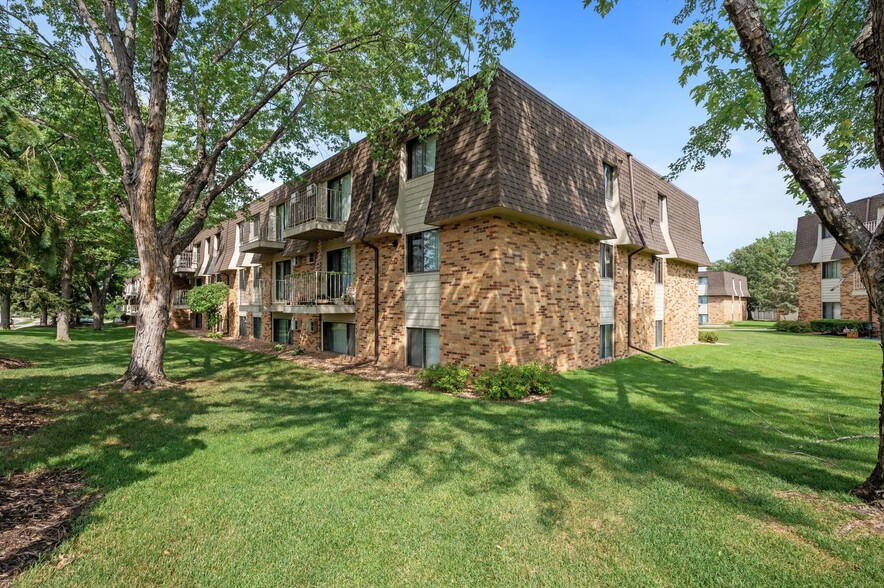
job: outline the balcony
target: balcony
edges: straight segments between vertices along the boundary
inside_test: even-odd
[[[137,298],[140,294],[141,287],[141,283],[140,278],[136,278],[126,283],[124,287],[123,293],[123,297],[127,299],[133,299]]]
[[[194,273],[197,268],[197,261],[196,256],[192,250],[185,251],[175,257],[173,264],[173,273]]]
[[[319,188],[313,188],[305,193],[295,196],[290,200],[284,233],[284,237],[305,240],[321,240],[339,237],[343,234],[350,213],[351,193],[338,190]]]
[[[137,304],[125,304],[120,306],[121,314],[125,314],[131,316],[138,314],[138,308],[139,308]]]
[[[286,278],[276,280],[273,294],[275,303],[285,305],[288,312],[303,314],[347,314],[356,312],[354,276],[352,273],[321,271],[317,272],[305,272],[294,274]]]
[[[173,299],[172,303],[174,308],[189,308],[187,300],[188,290],[173,290]]]
[[[866,289],[863,283],[859,272],[855,272],[853,275],[853,289],[852,293],[856,295],[867,295]]]
[[[244,223],[242,231],[240,235],[240,251],[244,253],[270,254],[281,252],[284,247],[284,241],[283,236],[278,234],[279,230],[276,215],[271,212],[265,216],[265,223],[249,222]]]

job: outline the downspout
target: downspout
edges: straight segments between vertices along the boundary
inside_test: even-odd
[[[641,243],[640,247],[628,255],[627,282],[627,347],[648,355],[669,364],[675,364],[676,362],[641,348],[633,344],[632,337],[632,257],[646,248],[646,241],[638,219],[634,185],[634,180],[632,158],[632,154],[627,152],[628,169],[630,180],[630,186],[631,204],[633,221],[638,232]]]
[[[379,360],[379,248],[365,239],[365,235],[372,211],[375,198],[375,187],[376,167],[373,163],[370,191],[370,198],[364,224],[363,225],[360,237],[360,242],[371,248],[374,252],[374,356],[375,363]]]

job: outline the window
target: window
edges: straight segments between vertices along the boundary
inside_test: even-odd
[[[614,201],[616,175],[616,171],[614,167],[608,164],[604,164],[605,194],[605,201],[611,203]]]
[[[328,215],[329,219],[337,221],[343,221],[349,218],[351,203],[351,173],[346,173],[327,182],[328,191]]]
[[[422,368],[440,363],[440,337],[438,329],[409,328],[407,331],[407,366]]]
[[[291,260],[277,261],[275,267],[275,290],[274,292],[276,300],[287,300],[289,291],[289,282],[286,278],[291,274]]]
[[[704,277],[706,276],[702,277],[699,277],[698,280],[698,285],[699,285],[703,286],[708,285],[708,277]]]
[[[658,208],[659,220],[661,224],[666,222],[666,196],[658,194]]]
[[[613,358],[613,325],[608,324],[600,326],[600,358],[604,359]]]
[[[298,319],[294,319],[293,322],[291,331],[297,332],[301,330],[301,321]]]
[[[707,324],[708,322],[708,314],[699,314],[699,324]]]
[[[288,208],[285,203],[276,206],[275,232],[269,240],[281,241],[283,237],[283,232],[287,224],[287,212]]]
[[[836,302],[824,302],[822,306],[823,314],[823,319],[841,319],[841,307],[840,303]]]
[[[247,282],[248,284],[247,274],[245,269],[239,269],[238,272],[238,287],[241,296],[244,296],[247,290]]]
[[[820,226],[821,228],[821,238],[824,239],[828,239],[833,238],[833,236],[825,226],[821,224]]]
[[[662,258],[657,257],[655,260],[655,283],[659,284],[663,284],[664,280],[664,263]]]
[[[239,316],[239,338],[246,338],[248,335],[248,325],[247,316]]]
[[[202,314],[195,314],[194,317],[194,328],[197,329],[201,329],[202,327]]]
[[[663,328],[663,320],[656,320],[655,323],[655,343],[656,347],[662,347],[664,343]]]
[[[309,253],[307,256],[307,264],[311,264],[315,263],[316,258],[316,254],[314,253]]]
[[[412,234],[407,236],[407,271],[411,273],[432,272],[439,271],[439,230],[436,229]]]
[[[822,279],[836,279],[840,278],[840,261],[836,261],[824,262],[822,265]]]
[[[253,316],[252,321],[252,338],[258,340],[262,339],[262,318],[259,316]]]
[[[708,296],[706,295],[702,295],[698,296],[698,302],[700,305],[704,305],[708,304]]]
[[[600,248],[600,278],[614,278],[613,259],[613,245],[601,243]]]
[[[431,136],[422,141],[415,139],[407,143],[408,169],[408,179],[416,178],[431,173],[435,170],[436,144],[436,136]]]
[[[261,303],[261,266],[255,266],[251,268],[252,274],[253,297],[256,304]]]
[[[291,323],[290,319],[281,319],[273,318],[273,341],[282,344],[292,344],[291,327]]]
[[[217,252],[219,248],[219,237],[218,235],[214,235],[213,240],[213,251]]]
[[[355,325],[350,323],[327,322],[323,322],[322,326],[323,330],[323,349],[330,352],[353,356],[355,353]]]

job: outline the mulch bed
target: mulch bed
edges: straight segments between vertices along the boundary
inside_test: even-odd
[[[13,474],[9,477],[0,479],[0,586],[9,586],[15,576],[61,543],[70,532],[72,521],[94,500],[94,495],[85,493],[85,485],[82,472],[72,469],[55,470]],[[71,558],[60,558],[55,566],[62,567],[70,562]]]
[[[33,364],[32,362],[6,357],[0,356],[0,370],[5,369],[19,369],[31,367]]]
[[[8,401],[0,400],[0,438],[21,434],[28,434],[36,430],[47,422],[50,411],[47,407],[38,404]]]

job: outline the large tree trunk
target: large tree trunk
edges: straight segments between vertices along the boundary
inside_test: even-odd
[[[164,369],[164,361],[166,334],[170,319],[171,285],[172,270],[171,263],[171,251],[166,252],[161,248],[155,231],[140,231],[135,227],[136,243],[138,249],[142,275],[139,305],[132,351],[127,371],[119,380],[124,390],[139,389],[149,389],[164,385],[167,381]],[[167,249],[171,250],[171,245],[166,245]]]
[[[61,266],[60,281],[61,308],[58,314],[56,322],[56,341],[70,341],[69,329],[70,327],[70,307],[72,295],[72,276],[74,248],[74,238],[69,238],[66,243]]]
[[[94,331],[102,331],[105,311],[105,299],[98,284],[93,283],[91,287],[90,299]]]
[[[789,78],[761,15],[757,0],[725,0],[724,6],[740,40],[741,47],[748,58],[765,99],[765,124],[767,133],[785,164],[801,187],[821,221],[855,263],[866,287],[872,305],[880,318],[884,296],[884,225],[879,226],[873,235],[847,206],[829,171],[811,150],[803,134]],[[880,163],[884,163],[884,0],[869,0],[869,19],[852,48],[855,55],[867,66],[875,81],[874,133],[876,154]],[[875,467],[866,481],[852,490],[855,495],[869,501],[884,501],[884,362],[882,362],[882,381],[879,389],[880,399],[878,421],[879,448]],[[880,337],[884,351],[884,328]]]
[[[8,330],[12,328],[11,319],[11,295],[7,292],[0,292],[0,329],[4,330]]]

